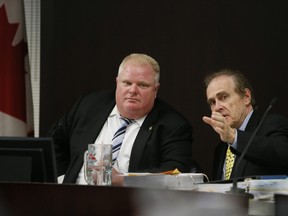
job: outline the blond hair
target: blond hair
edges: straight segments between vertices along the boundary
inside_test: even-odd
[[[121,63],[118,70],[118,75],[122,70],[123,66],[128,62],[132,62],[137,64],[139,65],[143,65],[150,64],[152,67],[155,73],[155,82],[158,83],[159,83],[160,77],[160,67],[157,61],[153,58],[152,57],[145,54],[139,53],[132,53],[124,58]]]

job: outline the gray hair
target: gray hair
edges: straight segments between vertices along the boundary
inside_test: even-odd
[[[221,70],[210,74],[205,77],[204,82],[204,83],[206,87],[207,88],[211,81],[216,78],[222,76],[228,76],[233,78],[235,85],[235,92],[239,94],[242,98],[244,96],[246,88],[250,90],[251,94],[251,104],[255,109],[256,104],[254,92],[252,87],[247,79],[242,72],[241,72],[237,70],[225,69],[221,69]]]

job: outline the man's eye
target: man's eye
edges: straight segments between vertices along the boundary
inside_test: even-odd
[[[210,101],[208,104],[211,106],[213,106],[215,103],[215,101]]]
[[[148,84],[142,83],[138,85],[140,88],[148,88],[150,86]]]

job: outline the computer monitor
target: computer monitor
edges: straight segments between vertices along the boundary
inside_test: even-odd
[[[38,182],[57,183],[56,159],[55,158],[54,144],[52,138],[46,137],[35,138],[29,137],[0,137],[0,181],[9,182]]]

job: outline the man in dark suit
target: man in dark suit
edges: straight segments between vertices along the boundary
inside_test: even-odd
[[[157,93],[160,86],[159,80],[160,76],[160,68],[157,62],[149,56],[144,54],[131,54],[125,58],[120,65],[116,79],[116,92],[101,92],[88,94],[79,99],[70,111],[59,120],[50,130],[49,135],[54,138],[58,172],[58,175],[65,175],[63,183],[74,183],[85,184],[83,176],[83,155],[89,143],[103,143],[110,144],[114,134],[120,125],[119,117],[124,117],[129,119],[133,119],[133,123],[128,126],[125,135],[122,145],[113,168],[112,183],[118,184],[116,176],[120,173],[131,172],[161,172],[177,169],[181,172],[189,172],[192,167],[192,134],[193,130],[188,120],[166,103],[157,97]]]
[[[219,134],[221,141],[215,150],[213,169],[213,180],[229,179],[235,177],[245,177],[259,175],[288,175],[288,118],[277,114],[271,114],[267,115],[263,123],[251,144],[243,159],[236,170],[234,165],[229,171],[229,164],[235,165],[239,157],[245,148],[252,134],[259,123],[261,116],[255,108],[255,99],[252,87],[241,72],[227,69],[208,75],[205,79],[207,100],[212,112],[211,117],[203,116],[203,121],[211,126]],[[228,163],[229,154],[229,149],[233,158]]]

